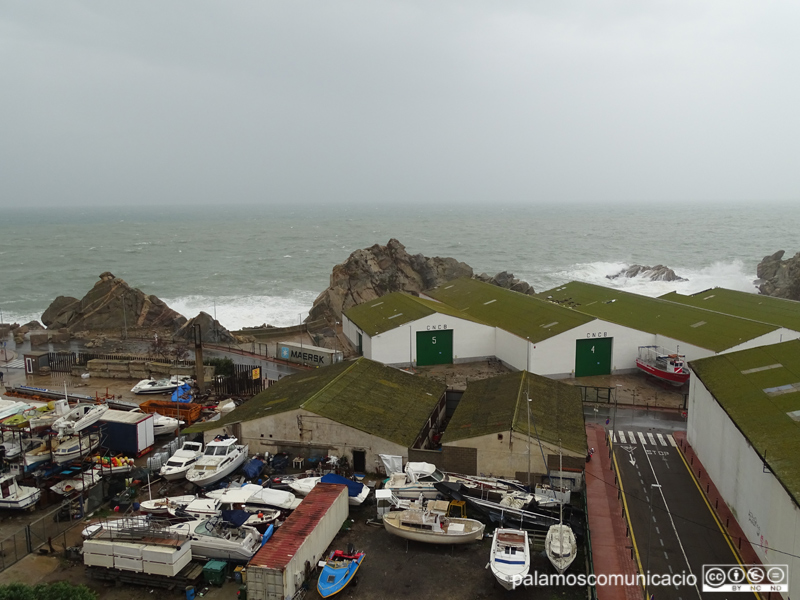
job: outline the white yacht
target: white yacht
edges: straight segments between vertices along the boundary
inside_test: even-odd
[[[551,526],[548,530],[545,540],[545,551],[548,558],[559,574],[563,574],[569,567],[575,559],[577,554],[577,542],[574,533],[569,525],[563,524],[563,504],[559,504],[559,523]],[[563,472],[562,465],[562,456],[560,442],[559,444],[559,472]]]
[[[88,435],[74,435],[58,441],[57,446],[55,440],[53,440],[52,457],[55,462],[60,464],[77,459],[96,449],[99,445],[100,441],[100,436],[96,432]]]
[[[169,378],[156,379],[150,378],[139,381],[130,391],[135,394],[152,394],[171,393],[183,384],[192,380],[190,376],[180,376],[174,375]]]
[[[190,502],[183,505],[175,503],[167,509],[170,516],[183,518],[190,517],[197,520],[220,515],[222,509],[220,500],[215,498],[195,498]]]
[[[209,498],[219,498],[224,505],[230,505],[234,508],[241,508],[249,512],[255,512],[272,509],[285,510],[295,510],[302,501],[290,492],[268,488],[264,488],[255,484],[246,484],[239,487],[233,487],[211,491],[206,494]]]
[[[181,479],[185,477],[186,473],[189,469],[203,454],[203,447],[201,442],[185,442],[182,447],[173,454],[161,468],[159,472],[160,476],[169,481]]]
[[[233,437],[226,437],[218,436],[213,441],[206,445],[204,453],[186,473],[187,480],[200,487],[204,487],[221,479],[232,473],[242,465],[247,458],[248,445],[236,445],[237,439]]]
[[[44,440],[39,444],[24,454],[24,461],[29,470],[34,467],[42,463],[48,462],[52,459],[51,444],[48,440]],[[52,442],[53,446],[57,446],[57,442],[53,438]]]
[[[140,511],[147,514],[158,515],[167,515],[170,509],[175,507],[187,505],[197,498],[195,495],[181,495],[147,500],[140,503]]]
[[[249,561],[260,547],[262,535],[253,527],[243,526],[238,528],[226,526],[220,517],[213,517],[208,519],[189,521],[171,526],[167,529],[173,533],[180,534],[192,540],[192,553],[193,557],[241,562]]]
[[[19,485],[13,475],[7,474],[0,477],[0,509],[24,509],[32,506],[41,498],[41,491],[39,488],[23,486]]]
[[[476,520],[465,518],[448,517],[447,513],[449,505],[449,501],[429,501],[424,509],[412,509],[385,513],[382,518],[385,530],[390,533],[406,539],[428,543],[441,544],[461,544],[481,540],[486,525]]]
[[[322,477],[306,477],[294,480],[288,483],[289,487],[296,493],[302,496],[308,495],[313,488],[320,482],[344,485],[348,486],[348,502],[350,506],[359,506],[365,501],[369,494],[369,487],[363,484],[335,474],[328,474]]]
[[[422,462],[408,462],[404,472],[397,472],[390,475],[388,482],[384,485],[384,489],[390,489],[397,498],[417,499],[422,494],[425,499],[435,499],[440,496],[434,484],[439,482],[448,481],[448,477],[433,464]]]
[[[530,550],[527,531],[513,529],[497,528],[494,533],[490,556],[490,565],[493,575],[503,588],[510,590],[514,589],[514,583],[522,581],[529,571],[530,567]]]
[[[72,435],[84,429],[97,422],[109,408],[107,404],[98,404],[80,403],[65,414],[53,422],[52,427],[55,430],[62,436]]]
[[[179,427],[185,424],[185,422],[172,417],[162,415],[156,412],[157,413],[153,413],[153,430],[154,436],[157,436],[169,434],[174,434]]]

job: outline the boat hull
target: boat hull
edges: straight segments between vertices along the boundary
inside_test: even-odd
[[[244,446],[239,456],[235,458],[213,471],[204,471],[204,476],[195,475],[196,471],[190,469],[186,475],[186,479],[199,487],[205,487],[220,480],[236,471],[239,467],[243,465],[247,458],[248,447]]]
[[[566,525],[560,524],[553,526],[549,529],[545,539],[545,551],[548,558],[553,566],[559,574],[563,574],[576,559],[577,545],[573,531]],[[570,550],[569,553],[555,555],[553,550],[554,546],[562,550],[565,541]],[[563,539],[558,540],[560,534]]]
[[[22,510],[31,507],[37,503],[41,496],[41,490],[36,488],[27,488],[20,486],[20,492],[15,499],[9,498],[0,499],[0,509]]]
[[[515,589],[515,582],[520,582],[528,574],[530,567],[530,549],[528,545],[528,537],[526,531],[498,528],[494,532],[490,558],[490,565],[492,573],[500,585],[505,589],[510,591]]]
[[[404,511],[388,513],[383,516],[384,527],[387,532],[402,538],[425,543],[446,545],[470,543],[482,539],[485,525],[479,522],[468,519],[451,518],[450,521],[454,523],[470,522],[475,524],[474,527],[465,527],[465,532],[435,532],[405,527],[401,524],[400,515]]]
[[[688,372],[671,373],[657,368],[637,358],[636,364],[639,369],[645,373],[655,377],[676,386],[681,386],[689,380],[690,376]]]
[[[327,598],[332,596],[343,590],[354,578],[365,556],[362,552],[358,558],[351,561],[346,567],[336,568],[326,565],[320,574],[317,585],[318,592],[322,598]]]

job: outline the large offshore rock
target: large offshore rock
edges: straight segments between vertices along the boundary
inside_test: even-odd
[[[759,291],[765,295],[795,300],[800,300],[800,253],[786,260],[782,260],[785,251],[781,250],[770,256],[764,257],[757,267],[757,275],[759,279],[763,280],[759,286]]]
[[[175,338],[184,339],[188,341],[194,341],[194,325],[197,324],[200,326],[201,337],[203,342],[212,343],[237,343],[237,339],[224,327],[210,315],[201,311],[197,316],[185,322],[174,335]]]
[[[120,330],[124,328],[161,328],[176,329],[186,321],[185,317],[170,308],[156,296],[146,294],[136,288],[131,288],[124,280],[117,278],[109,272],[101,274],[100,279],[82,299],[76,302],[67,302],[68,298],[58,297],[45,312],[48,329],[66,328],[71,332],[93,330]]]
[[[528,295],[535,295],[535,290],[531,285],[524,281],[518,279],[511,273],[504,271],[493,276],[489,276],[485,272],[475,276],[476,279],[507,289]]]
[[[401,291],[417,293],[453,279],[474,276],[470,266],[453,258],[426,257],[421,254],[410,255],[398,240],[392,238],[386,246],[376,245],[369,248],[354,251],[344,263],[335,266],[330,277],[330,286],[315,301],[307,320],[325,319],[329,321],[339,321],[343,312],[356,304],[375,299],[387,293]]]
[[[653,281],[687,281],[687,279],[678,276],[672,269],[662,265],[656,265],[652,267],[641,265],[633,265],[613,275],[607,275],[607,279],[616,279],[622,277],[626,278],[645,277]]]

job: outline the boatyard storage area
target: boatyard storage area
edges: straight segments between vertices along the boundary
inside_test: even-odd
[[[257,600],[281,600],[292,597],[302,585],[306,575],[315,569],[318,561],[323,558],[326,550],[340,530],[349,513],[348,495],[346,486],[331,484],[318,484],[276,532],[272,539],[257,552],[247,566],[248,597]]]

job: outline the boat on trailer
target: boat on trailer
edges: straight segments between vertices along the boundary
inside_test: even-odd
[[[317,590],[322,598],[328,598],[343,590],[354,578],[365,556],[365,552],[355,552],[352,548],[347,551],[335,550],[326,561],[320,561],[319,565],[322,569],[317,584]]]
[[[689,380],[690,372],[686,366],[685,355],[674,353],[660,346],[640,346],[638,350],[638,356],[636,360],[637,367],[645,373],[676,386],[681,386]]]

